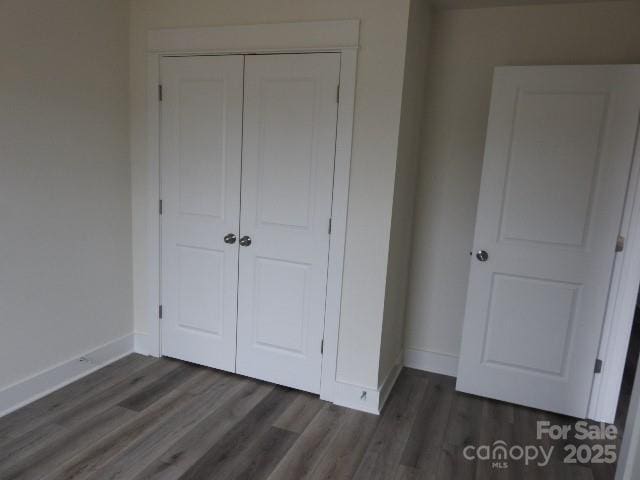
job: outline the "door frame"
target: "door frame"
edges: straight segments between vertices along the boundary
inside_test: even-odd
[[[161,302],[160,265],[160,217],[158,209],[160,198],[160,108],[158,96],[160,81],[160,59],[164,56],[178,56],[333,52],[340,54],[339,100],[338,109],[332,207],[332,227],[329,250],[323,350],[320,398],[332,401],[339,386],[336,376],[344,258],[345,251],[355,92],[359,25],[359,20],[328,21],[150,30],[147,37],[146,126],[146,146],[147,162],[145,178],[147,184],[145,245],[149,261],[145,272],[147,304],[146,315],[150,332],[136,337],[136,350],[156,357],[161,355],[160,322],[158,308]]]
[[[624,250],[616,255],[612,274],[603,327],[597,357],[602,360],[602,370],[600,374],[595,374],[592,386],[588,411],[588,419],[610,423],[614,422],[621,386],[640,283],[640,117],[639,115],[632,164],[626,194],[619,234],[625,238]]]

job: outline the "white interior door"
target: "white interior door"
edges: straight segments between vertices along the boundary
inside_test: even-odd
[[[557,67],[503,67],[495,71],[470,275],[457,388],[462,391],[579,417],[586,415],[628,177],[638,125],[640,69],[634,66]],[[487,261],[476,258],[477,251],[487,251]]]
[[[161,118],[161,191],[163,206],[161,226],[162,230],[162,354],[229,371],[235,371],[237,303],[238,243],[225,243],[226,234],[237,234],[239,229],[243,86],[243,56],[162,58],[161,65],[163,96]]]
[[[334,158],[340,55],[331,53],[246,56],[242,181],[241,236],[250,238],[251,245],[240,246],[237,373],[312,392],[319,392],[321,368],[321,342],[323,336]]]

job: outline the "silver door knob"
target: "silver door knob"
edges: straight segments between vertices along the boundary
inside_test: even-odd
[[[228,234],[224,236],[224,242],[228,244],[234,244],[236,240],[236,235],[232,233],[228,233]]]
[[[239,241],[239,244],[244,247],[250,246],[252,242],[250,237],[245,235],[246,236],[242,236]]]
[[[482,262],[486,262],[487,261],[489,257],[488,252],[484,251],[485,250],[481,250],[476,253],[476,258],[480,261]]]

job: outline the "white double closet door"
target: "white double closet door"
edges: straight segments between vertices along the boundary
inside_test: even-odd
[[[161,195],[162,199],[161,244],[162,354],[316,393],[320,391],[320,384],[333,179],[340,55],[331,53],[306,54],[166,57],[161,60],[162,101],[161,106]]]

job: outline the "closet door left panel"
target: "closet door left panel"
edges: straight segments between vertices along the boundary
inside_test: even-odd
[[[238,267],[238,243],[229,235],[237,236],[239,229],[244,58],[240,56],[199,56],[195,57],[166,57],[161,60],[162,99],[161,104],[161,187],[162,209],[161,223],[162,253],[161,278],[162,316],[161,322],[162,354],[227,371],[235,371]]]

